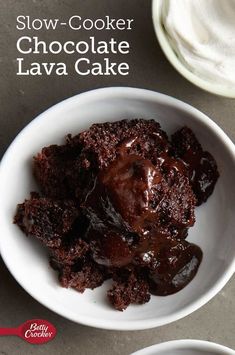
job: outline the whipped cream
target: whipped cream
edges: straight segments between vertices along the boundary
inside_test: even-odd
[[[198,76],[210,82],[225,86],[231,88],[235,88],[235,0],[163,0],[161,17],[163,25],[173,48],[182,62],[194,73]]]

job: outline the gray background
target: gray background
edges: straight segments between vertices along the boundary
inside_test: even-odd
[[[0,0],[0,64],[1,68],[0,89],[0,151],[2,155],[17,133],[38,114],[50,106],[65,98],[87,90],[105,86],[121,85],[147,88],[174,96],[196,107],[208,115],[221,126],[231,139],[235,139],[235,101],[211,95],[195,87],[179,75],[166,60],[156,40],[151,20],[151,2],[146,0]],[[0,266],[0,326],[16,326],[28,319],[35,318],[44,318],[50,321],[57,327],[58,333],[56,339],[42,346],[30,345],[15,337],[0,337],[0,354],[127,354],[138,349],[167,340],[189,338],[209,340],[235,348],[235,318],[234,314],[235,300],[235,283],[234,277],[219,294],[209,303],[186,318],[169,325],[151,330],[132,332],[122,332],[99,330],[75,324],[51,312],[32,299],[15,281],[1,261]],[[22,35],[36,35],[45,40],[87,40],[88,35],[95,35],[97,39],[108,40],[112,34],[115,38],[130,41],[132,49],[130,55],[116,58],[130,63],[130,75],[126,77],[117,76],[105,77],[81,77],[75,74],[65,77],[52,76],[34,77],[17,77],[15,60],[18,56],[15,47],[16,40]],[[134,31],[112,32],[89,32],[83,31],[75,32],[62,28],[56,31],[20,32],[15,29],[17,15],[29,15],[33,18],[59,18],[66,21],[70,16],[78,14],[93,19],[107,15],[118,18],[135,18]],[[68,57],[60,55],[55,60],[67,62],[69,67],[76,59],[76,55]],[[54,57],[38,55],[38,61],[53,61]],[[35,61],[35,57],[28,57],[27,62]]]

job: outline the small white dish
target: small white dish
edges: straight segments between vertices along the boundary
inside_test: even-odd
[[[230,98],[235,98],[235,88],[232,89],[218,84],[207,81],[197,75],[188,69],[179,58],[177,54],[172,47],[169,41],[161,19],[161,14],[162,5],[164,0],[152,0],[152,13],[153,23],[156,35],[161,48],[169,61],[178,72],[188,80],[195,85],[211,93],[223,96]]]
[[[0,249],[2,257],[9,270],[22,287],[37,300],[50,309],[67,318],[76,322],[100,328],[123,330],[145,329],[164,325],[186,316],[203,305],[218,293],[230,278],[235,270],[235,217],[235,192],[234,188],[235,174],[235,149],[233,144],[223,131],[205,115],[191,106],[166,95],[142,89],[116,87],[95,90],[72,97],[54,106],[40,115],[21,131],[8,149],[3,158],[0,167]],[[196,225],[190,229],[188,240],[194,242],[200,246],[204,254],[202,262],[196,276],[190,284],[178,293],[165,297],[152,296],[149,303],[142,305],[133,305],[123,312],[116,311],[107,303],[106,292],[109,282],[93,291],[87,290],[83,295],[71,289],[64,289],[58,284],[56,272],[50,268],[46,250],[33,238],[27,238],[12,222],[17,203],[22,202],[36,186],[32,174],[31,165],[32,157],[45,146],[55,143],[62,143],[65,135],[69,132],[75,134],[87,128],[94,123],[138,117],[153,118],[160,122],[163,128],[169,135],[184,125],[188,125],[193,130],[205,149],[212,153],[218,164],[220,175],[213,194],[208,201],[196,210]]]
[[[235,351],[224,346],[214,343],[206,341],[186,339],[184,340],[178,340],[170,341],[151,346],[138,351],[130,355],[235,355]]]

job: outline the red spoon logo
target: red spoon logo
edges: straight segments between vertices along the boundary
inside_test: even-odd
[[[14,335],[19,337],[32,344],[42,344],[47,342],[51,340],[55,337],[56,333],[56,329],[52,324],[45,320],[39,319],[32,319],[34,320],[29,320],[24,323],[18,327],[16,328],[0,328],[0,336],[7,335]]]

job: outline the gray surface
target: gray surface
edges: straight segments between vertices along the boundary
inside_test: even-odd
[[[1,67],[0,90],[0,131],[1,141],[0,148],[2,154],[19,131],[39,113],[62,99],[87,90],[104,86],[121,85],[148,88],[171,95],[191,104],[207,114],[224,129],[227,134],[234,140],[235,136],[235,101],[214,96],[194,87],[179,75],[169,64],[162,53],[155,39],[151,21],[151,10],[150,1],[146,0],[43,0],[0,0],[1,9],[0,14],[0,63]],[[184,319],[163,327],[150,330],[134,332],[121,332],[100,330],[77,325],[51,312],[32,299],[14,280],[5,267],[0,261],[1,282],[0,287],[0,326],[15,326],[28,319],[35,318],[45,318],[57,326],[58,334],[55,340],[50,343],[40,346],[29,345],[21,340],[13,337],[0,337],[0,354],[112,354],[127,354],[135,350],[160,342],[173,339],[190,338],[210,340],[235,348],[235,338],[234,334],[235,324],[234,310],[235,306],[235,283],[234,277],[221,292],[210,302],[205,306]],[[21,14],[28,15],[35,17],[54,17],[61,16],[65,19],[73,14],[80,14],[86,17],[99,17],[108,14],[114,17],[125,17],[136,18],[133,32],[125,32],[115,33],[116,38],[129,40],[132,47],[132,53],[127,57],[131,67],[130,75],[126,77],[80,77],[75,75],[67,77],[16,77],[15,72],[15,59],[17,55],[14,43],[20,34],[15,29],[15,17]],[[54,32],[40,32],[40,38],[53,40],[86,39],[87,32],[76,32],[61,30]],[[99,39],[108,39],[109,33],[95,33]],[[77,56],[72,56],[68,61],[74,62]],[[63,55],[58,60],[63,61]]]

